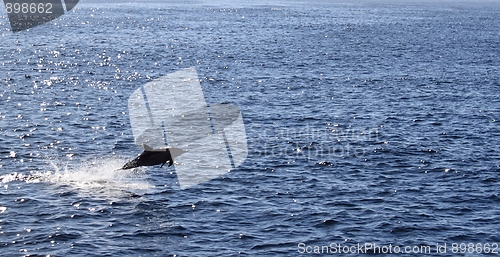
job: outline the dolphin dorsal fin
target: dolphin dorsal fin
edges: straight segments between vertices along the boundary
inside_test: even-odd
[[[153,151],[154,149],[146,144],[143,144],[143,146],[146,152],[147,151]]]

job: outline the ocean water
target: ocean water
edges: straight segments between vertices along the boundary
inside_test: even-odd
[[[380,246],[379,252],[410,249],[405,256],[477,256],[479,251],[500,252],[500,186],[500,4],[493,2],[456,3],[301,1],[251,2],[191,1],[96,3],[80,2],[74,10],[54,21],[23,32],[12,34],[3,8],[0,17],[0,256],[275,256],[338,255],[344,246]],[[190,67],[196,67],[207,103],[231,103],[242,110],[247,136],[249,154],[244,164],[221,177],[184,190],[179,187],[174,167],[151,167],[125,171],[117,169],[142,151],[135,146],[129,120],[127,101],[132,92],[153,79]],[[423,246],[431,247],[428,253],[419,252]],[[375,253],[367,249],[354,255]]]

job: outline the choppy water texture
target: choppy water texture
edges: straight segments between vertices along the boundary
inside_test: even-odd
[[[0,59],[0,252],[6,256],[215,256],[300,256],[299,242],[309,246],[367,243],[402,246],[448,244],[447,253],[438,256],[452,256],[451,243],[499,243],[500,101],[500,4],[458,4],[290,2],[230,4],[212,2],[107,4],[84,2],[56,21],[16,34],[8,31],[6,13],[2,13]],[[250,154],[242,166],[219,178],[182,191],[177,184],[174,169],[154,167],[130,171],[115,170],[141,152],[134,144],[128,117],[127,98],[135,89],[153,79],[195,65],[208,103],[230,103],[238,106],[244,115]]]

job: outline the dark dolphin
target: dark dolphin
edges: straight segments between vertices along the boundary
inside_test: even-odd
[[[139,156],[125,164],[121,169],[130,169],[142,166],[152,166],[162,164],[161,167],[168,162],[170,167],[174,162],[174,158],[180,155],[186,151],[176,148],[170,148],[154,149],[146,145],[144,145],[145,150]]]

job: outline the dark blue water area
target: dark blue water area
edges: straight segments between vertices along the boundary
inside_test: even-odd
[[[500,184],[500,5],[496,3],[468,3],[284,2],[197,2],[180,3],[166,2],[106,3],[84,2],[57,20],[23,32],[11,33],[5,13],[0,21],[0,247],[1,256],[280,256],[335,255],[333,244],[344,246],[371,245],[399,247],[430,246],[430,253],[408,252],[407,256],[456,256],[461,244],[467,244],[467,256],[478,256],[477,251],[500,244]],[[196,67],[207,104],[230,103],[241,108],[247,135],[249,155],[241,166],[220,177],[184,190],[180,189],[174,167],[151,167],[125,171],[116,169],[142,151],[134,144],[127,103],[131,93],[151,80],[190,67]],[[446,253],[437,254],[435,247],[447,244]]]

